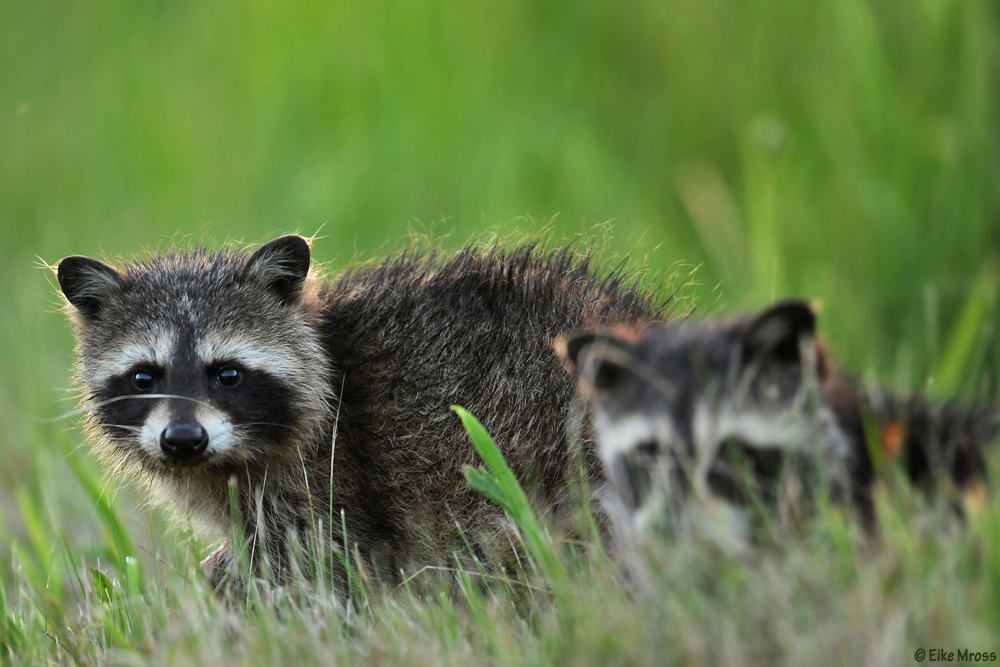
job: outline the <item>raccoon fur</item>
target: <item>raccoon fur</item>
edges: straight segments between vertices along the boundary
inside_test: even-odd
[[[657,323],[638,327],[579,331],[561,340],[558,349],[591,401],[601,454],[616,495],[620,512],[640,531],[662,519],[682,516],[690,492],[733,508],[746,507],[753,499],[771,507],[783,500],[802,506],[810,486],[825,482],[833,500],[856,507],[866,527],[874,527],[872,492],[876,462],[897,461],[913,484],[929,491],[944,482],[964,488],[985,475],[984,449],[996,439],[1000,425],[996,407],[974,407],[955,402],[934,404],[921,397],[899,398],[883,390],[864,391],[855,377],[838,369],[824,345],[816,339],[816,317],[806,302],[794,300],[777,304],[753,316],[724,321]]]
[[[82,388],[93,445],[114,476],[134,480],[160,502],[189,516],[201,529],[225,541],[233,532],[229,485],[234,485],[246,550],[256,574],[266,571],[281,582],[303,558],[307,546],[322,543],[334,551],[346,543],[359,569],[387,583],[424,565],[453,565],[454,554],[473,554],[487,562],[511,543],[503,511],[464,482],[463,467],[480,463],[451,405],[459,403],[481,419],[530,496],[557,516],[569,513],[567,483],[574,465],[565,427],[576,388],[552,348],[552,340],[566,331],[584,327],[631,326],[657,318],[663,305],[616,273],[602,274],[568,250],[552,252],[533,246],[464,250],[449,258],[411,251],[321,282],[310,269],[310,246],[302,237],[285,235],[248,254],[237,250],[174,252],[115,268],[95,259],[74,255],[59,262],[57,276],[78,334],[77,380]],[[205,563],[216,581],[226,578],[233,566],[233,544],[227,543]],[[604,476],[593,440],[584,437],[582,459],[596,489]]]

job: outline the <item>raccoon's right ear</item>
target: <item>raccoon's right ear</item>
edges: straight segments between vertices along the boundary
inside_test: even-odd
[[[248,260],[245,271],[247,276],[252,275],[261,280],[286,304],[296,303],[299,299],[310,267],[310,248],[305,239],[296,235],[287,235],[266,243],[255,251]]]
[[[800,363],[801,343],[815,340],[816,332],[816,314],[808,303],[802,300],[792,299],[775,304],[758,314],[749,325],[744,335],[744,360],[757,358],[768,359],[789,363]]]
[[[84,321],[94,320],[98,317],[103,305],[108,298],[125,287],[125,278],[117,270],[101,261],[86,256],[69,256],[60,261],[57,270],[57,278],[64,295]]]
[[[632,343],[613,334],[591,331],[583,331],[569,335],[557,343],[557,350],[566,364],[572,368],[583,382],[599,391],[607,391],[615,386],[630,366],[634,357]]]

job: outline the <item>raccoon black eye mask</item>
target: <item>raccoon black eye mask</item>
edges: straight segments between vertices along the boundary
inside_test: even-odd
[[[253,572],[283,580],[293,561],[307,559],[302,546],[323,539],[333,551],[347,543],[371,574],[388,582],[428,565],[453,565],[454,554],[475,553],[488,564],[511,543],[502,510],[469,488],[461,471],[479,461],[450,405],[461,404],[484,422],[531,497],[549,506],[553,516],[573,516],[567,484],[576,471],[565,428],[576,386],[550,345],[562,333],[588,326],[634,326],[657,319],[664,305],[617,273],[605,273],[586,257],[536,246],[468,248],[449,256],[410,251],[324,279],[311,270],[309,242],[299,236],[284,236],[247,253],[239,248],[174,250],[113,267],[97,259],[73,255],[58,263],[58,280],[78,335],[76,380],[83,390],[88,432],[95,451],[115,475],[140,482],[139,487],[225,544],[205,565],[217,582],[233,574],[229,483],[235,484]],[[585,429],[584,457],[591,488],[600,490],[605,478],[596,447]],[[595,498],[594,511],[604,524],[604,512]],[[346,576],[333,558],[335,580]]]

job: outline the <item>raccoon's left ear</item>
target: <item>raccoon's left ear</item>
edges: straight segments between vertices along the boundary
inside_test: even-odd
[[[57,270],[57,279],[66,298],[75,309],[81,323],[96,319],[108,298],[125,287],[125,277],[115,269],[99,260],[83,256],[69,256],[60,261]]]
[[[801,300],[788,300],[774,305],[760,313],[749,324],[743,337],[744,364],[754,359],[770,359],[787,363],[799,363],[801,359],[801,342],[815,341],[816,315],[808,303]]]
[[[582,379],[599,391],[611,390],[628,370],[632,363],[634,346],[628,341],[610,333],[590,331],[581,331],[569,335],[556,342],[556,349],[563,361]]]
[[[260,280],[286,304],[296,303],[299,299],[310,267],[310,248],[305,239],[296,235],[287,235],[266,243],[255,251],[248,260],[245,272]]]

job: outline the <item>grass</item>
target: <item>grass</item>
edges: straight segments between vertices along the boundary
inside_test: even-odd
[[[697,282],[686,295],[702,312],[719,315],[798,295],[823,302],[820,326],[839,358],[871,381],[943,396],[994,397],[1000,383],[1000,343],[996,336],[1000,137],[995,75],[1000,64],[1000,13],[990,0],[640,0],[626,4],[513,0],[502,5],[416,0],[363,6],[344,2],[256,0],[238,8],[220,2],[0,2],[0,654],[9,663],[449,662],[900,663],[933,646],[1000,650],[1000,514],[995,493],[971,502],[964,529],[945,512],[888,483],[879,505],[883,533],[877,549],[859,540],[852,522],[830,512],[803,535],[748,560],[694,539],[651,547],[650,579],[640,595],[626,594],[616,565],[545,536],[520,582],[482,586],[474,572],[438,593],[360,591],[361,605],[337,606],[320,585],[277,601],[224,606],[210,593],[195,564],[211,549],[105,478],[89,456],[73,420],[49,420],[76,405],[68,378],[74,355],[52,279],[38,265],[71,254],[128,255],[183,239],[260,242],[280,232],[321,230],[315,257],[335,272],[427,233],[447,248],[492,234],[580,235],[649,278],[680,264]],[[553,585],[537,554],[557,554],[565,586]]]
[[[773,524],[774,538],[750,551],[734,550],[698,531],[645,545],[642,567],[630,577],[620,562],[609,559],[598,543],[570,548],[545,530],[488,434],[471,414],[456,408],[487,468],[466,470],[469,482],[504,507],[515,522],[525,549],[521,570],[502,574],[457,569],[418,588],[407,581],[392,591],[374,588],[356,571],[349,601],[335,594],[319,575],[277,591],[262,582],[250,586],[245,598],[225,601],[214,594],[195,562],[196,545],[153,543],[141,559],[123,554],[123,542],[113,535],[122,519],[112,510],[103,514],[109,532],[100,547],[82,555],[52,531],[35,527],[51,554],[15,546],[4,580],[13,582],[0,602],[0,660],[7,664],[75,663],[244,664],[490,663],[515,665],[564,663],[675,664],[899,664],[919,648],[945,647],[990,652],[1000,614],[1000,502],[996,494],[965,499],[966,522],[958,522],[953,507],[919,498],[888,468],[877,499],[881,537],[873,544],[846,513],[829,506],[794,537]],[[54,588],[53,576],[68,576],[66,588]],[[22,508],[27,516],[39,511],[28,499]]]

